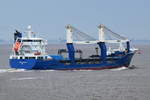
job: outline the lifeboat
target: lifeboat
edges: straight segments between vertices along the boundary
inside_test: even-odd
[[[13,49],[17,52],[18,52],[21,46],[21,43],[20,42],[16,42],[14,48]]]
[[[35,52],[34,55],[41,55],[41,52]]]

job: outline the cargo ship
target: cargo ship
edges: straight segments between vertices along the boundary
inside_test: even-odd
[[[45,70],[49,69],[54,70],[94,70],[107,69],[123,67],[127,67],[129,66],[133,56],[135,54],[136,50],[130,48],[130,40],[112,31],[105,26],[103,25],[99,25],[98,28],[98,39],[96,39],[92,37],[87,34],[80,31],[74,27],[70,25],[66,25],[66,49],[60,49],[58,50],[58,54],[52,55],[51,55],[46,52],[46,48],[47,42],[45,39],[36,37],[36,33],[32,32],[32,28],[31,25],[29,25],[26,32],[26,36],[25,36],[20,32],[16,30],[14,34],[14,42],[12,48],[12,52],[9,58],[9,62],[11,67],[17,69],[38,70]],[[86,58],[83,58],[82,55],[83,51],[75,48],[73,44],[83,45],[92,44],[96,44],[97,46],[95,49],[97,53],[95,54],[90,54],[90,56]],[[110,44],[117,44],[118,48],[114,49],[113,50],[111,46],[110,48]],[[76,53],[80,54],[80,57],[76,58]],[[63,56],[64,52],[68,56],[66,57]],[[74,35],[76,35],[76,39],[75,41]],[[109,48],[108,46],[107,44],[109,44]],[[82,37],[83,39],[80,38]]]

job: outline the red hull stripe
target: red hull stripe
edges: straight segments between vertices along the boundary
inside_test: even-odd
[[[61,69],[64,70],[97,70],[110,69],[123,67],[128,67],[126,66],[113,66],[109,67],[104,67],[92,68],[77,68],[65,69]]]

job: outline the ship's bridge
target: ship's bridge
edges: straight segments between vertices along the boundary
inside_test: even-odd
[[[22,37],[22,34],[20,33],[18,34],[21,34],[19,37],[17,32],[17,37],[15,37],[15,41],[13,45],[13,55],[16,56],[27,56],[25,57],[30,56],[30,57],[35,56],[41,56],[46,54],[45,49],[45,47],[47,44],[46,40],[42,39],[44,38],[38,38],[36,37],[36,33],[32,32],[31,26],[28,26],[27,31],[26,30],[27,35],[26,37]]]
[[[22,45],[20,49],[20,55],[38,55],[45,54],[45,45],[47,44],[46,41],[45,41],[41,38],[22,38],[21,41]]]

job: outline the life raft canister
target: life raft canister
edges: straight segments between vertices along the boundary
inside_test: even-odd
[[[41,55],[41,52],[35,52],[34,55]]]
[[[21,43],[20,42],[16,42],[14,48],[13,49],[17,52],[18,52],[21,46]]]

